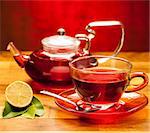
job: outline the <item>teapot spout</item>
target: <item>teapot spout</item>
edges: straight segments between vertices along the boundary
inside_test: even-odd
[[[10,42],[7,47],[7,50],[9,50],[13,56],[18,65],[23,68],[27,62],[29,58],[29,56],[23,55],[21,53],[14,45],[13,42]]]

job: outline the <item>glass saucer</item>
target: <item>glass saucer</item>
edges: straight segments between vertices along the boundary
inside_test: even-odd
[[[115,105],[110,108],[104,110],[100,110],[93,112],[85,112],[76,110],[75,107],[66,102],[56,99],[55,102],[58,106],[64,110],[80,117],[91,119],[105,119],[106,121],[109,120],[113,120],[125,117],[138,111],[145,107],[148,103],[148,99],[144,94],[137,92],[133,92],[129,93],[124,93],[121,98],[119,102]],[[68,90],[63,92],[58,95],[60,95],[69,99],[77,103],[79,101],[81,101],[81,99],[75,91],[74,89],[70,89]]]

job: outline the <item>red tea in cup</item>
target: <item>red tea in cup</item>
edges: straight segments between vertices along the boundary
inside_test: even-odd
[[[124,90],[126,85],[127,85],[127,73],[117,73],[117,70],[93,68],[89,70],[87,67],[88,71],[99,72],[116,72],[116,74],[113,74],[108,76],[107,74],[95,75],[94,73],[92,74],[87,75],[82,77],[80,77],[80,79],[73,78],[73,81],[76,87],[75,88],[79,94],[81,97],[82,95],[82,99],[87,101],[90,102],[97,101],[100,103],[112,103],[117,102],[120,98]]]
[[[135,72],[131,74],[130,73],[132,66],[132,64],[128,61],[124,59],[115,57],[103,56],[98,56],[94,55],[96,56],[87,56],[76,59],[69,64],[70,66],[70,70],[74,85],[74,87],[76,91],[82,99],[84,101],[99,104],[104,104],[117,103],[121,97],[124,92],[136,91],[146,86],[148,82],[148,78],[147,75],[141,72]],[[131,79],[135,77],[142,77],[144,80],[144,82],[131,90],[127,90],[127,87]]]

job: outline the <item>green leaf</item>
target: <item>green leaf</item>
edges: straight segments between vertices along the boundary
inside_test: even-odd
[[[24,117],[33,119],[34,117],[35,119],[35,115],[40,116],[42,116],[44,113],[44,108],[41,102],[35,97],[33,97],[33,98],[30,105],[28,107],[22,108],[18,108],[14,107],[10,104],[7,102],[5,102],[5,107],[3,111],[2,116],[4,118],[11,118],[22,115]]]
[[[25,109],[24,111],[16,112],[11,112],[2,118],[11,118],[21,115],[27,111]]]
[[[12,111],[12,108],[10,104],[6,101],[5,103],[5,107],[2,115],[5,116]]]
[[[35,117],[36,112],[36,108],[35,105],[32,105],[28,107],[26,112],[23,114],[22,115],[22,116],[27,118],[34,119]]]
[[[27,109],[26,109],[19,111],[15,111],[13,106],[11,105],[7,102],[5,102],[5,107],[2,115],[4,119],[5,118],[11,118],[21,115],[27,111]]]
[[[33,98],[31,104],[34,105],[35,105],[36,109],[36,115],[38,116],[42,116],[44,113],[44,108],[42,104],[37,98],[33,96]]]

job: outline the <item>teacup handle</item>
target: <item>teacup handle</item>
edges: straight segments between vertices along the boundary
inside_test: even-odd
[[[104,27],[108,26],[106,27],[111,26],[120,26],[121,28],[121,34],[122,34],[119,42],[118,45],[114,51],[114,54],[111,56],[116,56],[120,51],[123,46],[124,38],[125,35],[124,26],[120,21],[94,21],[96,22],[92,22],[87,25],[85,29],[86,29],[89,34],[88,35],[89,41],[95,37],[96,33],[92,28],[93,27]]]
[[[134,84],[135,87],[131,86],[131,88],[129,83],[129,85],[125,91],[125,92],[129,93],[127,92],[132,92],[137,91],[142,89],[148,84],[149,80],[147,75],[143,72],[135,72],[131,73],[130,77],[130,81],[134,78],[139,77],[143,78],[144,81],[142,81],[144,82],[135,86]]]

